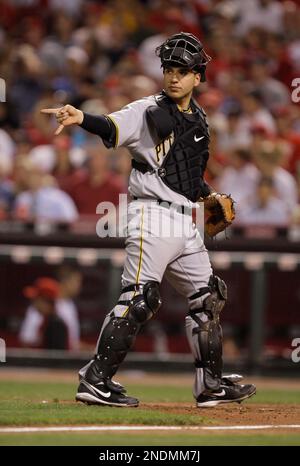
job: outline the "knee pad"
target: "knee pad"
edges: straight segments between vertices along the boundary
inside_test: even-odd
[[[203,311],[207,313],[211,313],[213,320],[218,319],[219,315],[223,308],[226,302],[227,298],[227,287],[224,281],[219,277],[215,275],[212,275],[209,280],[208,287],[210,290],[210,295],[204,300],[203,305]]]
[[[139,324],[143,324],[153,316],[158,310],[161,305],[161,299],[159,290],[159,286],[157,282],[147,282],[143,287],[142,293],[132,298],[129,305],[127,317],[135,322]]]
[[[226,302],[227,298],[227,287],[224,281],[219,277],[215,275],[211,275],[208,283],[206,287],[201,288],[195,293],[189,297],[190,305],[190,309],[193,310],[193,308],[198,309],[203,309],[203,311],[211,312],[215,314],[219,314],[223,308]],[[205,295],[209,295],[203,300],[201,305],[197,305],[197,301]]]

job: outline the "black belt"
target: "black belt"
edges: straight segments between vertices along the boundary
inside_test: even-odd
[[[133,200],[138,200],[143,201],[143,200],[156,202],[157,204],[162,206],[163,207],[170,209],[171,207],[179,213],[187,215],[192,215],[193,210],[192,208],[187,206],[177,205],[174,203],[160,199],[150,198],[139,198],[135,196],[133,196]]]
[[[132,159],[131,162],[132,168],[136,169],[142,173],[144,173],[142,174],[148,173],[152,174],[156,172],[159,175],[157,176],[164,177],[166,174],[166,169],[164,168],[154,168],[150,166],[150,165],[146,163],[138,162],[134,159]]]

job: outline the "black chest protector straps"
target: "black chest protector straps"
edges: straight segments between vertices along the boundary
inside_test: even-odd
[[[151,135],[155,141],[161,141],[167,138],[173,131],[174,137],[174,141],[170,149],[166,155],[160,167],[155,168],[146,163],[142,163],[132,160],[132,167],[144,173],[148,172],[153,173],[157,173],[165,184],[171,189],[176,192],[183,195],[193,202],[195,202],[201,197],[205,197],[211,192],[208,186],[204,181],[203,177],[209,154],[208,148],[209,140],[209,136],[208,127],[204,111],[192,100],[191,105],[193,113],[189,114],[184,112],[179,111],[177,106],[164,92],[155,97],[158,106],[152,106],[147,109],[146,114]]]

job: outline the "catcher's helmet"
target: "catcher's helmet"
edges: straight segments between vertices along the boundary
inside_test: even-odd
[[[160,57],[162,67],[171,66],[179,66],[186,67],[201,74],[201,82],[206,81],[205,74],[206,66],[211,59],[206,53],[201,42],[191,33],[180,32],[180,33],[174,35],[169,38],[155,50],[156,55]]]

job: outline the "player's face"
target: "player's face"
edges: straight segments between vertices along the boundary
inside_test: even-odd
[[[191,71],[186,68],[176,67],[166,67],[164,70],[164,89],[168,96],[174,100],[179,101],[188,96],[191,96],[193,90],[200,82],[200,77],[199,73],[195,73]]]

